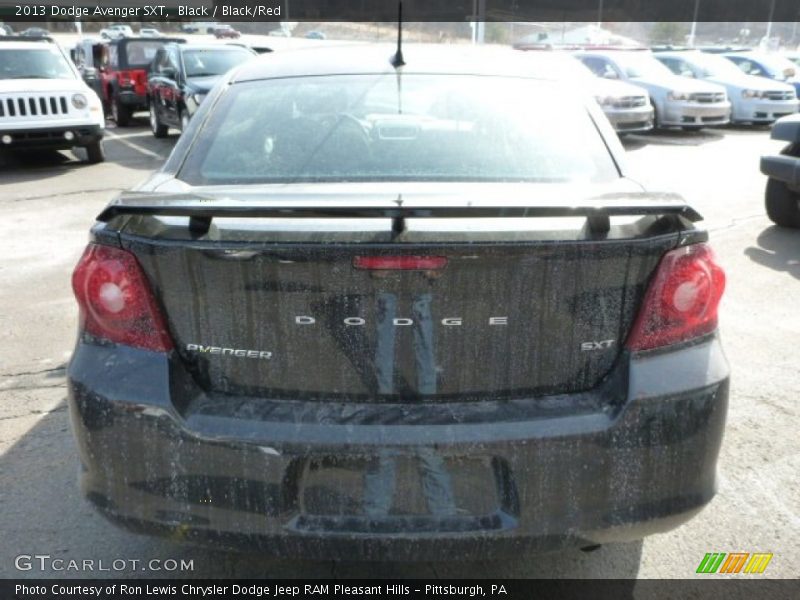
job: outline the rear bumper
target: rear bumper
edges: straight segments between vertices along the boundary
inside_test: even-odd
[[[398,418],[384,405],[345,405],[204,397],[187,376],[163,354],[79,343],[69,367],[69,405],[82,463],[81,491],[111,520],[136,531],[249,547],[286,557],[386,560],[476,558],[637,539],[676,527],[696,514],[714,496],[716,464],[727,410],[728,367],[718,341],[714,338],[671,353],[628,359],[598,389],[586,394],[490,403],[455,404],[435,410],[405,405]]]
[[[91,124],[77,125],[53,127],[45,127],[4,130],[0,127],[0,149],[35,149],[39,148],[60,149],[67,149],[78,146],[84,146],[102,140],[104,133],[104,129],[101,125]],[[11,140],[8,144],[3,140],[5,136],[10,136]],[[68,131],[73,135],[72,140],[65,137]]]
[[[143,109],[147,108],[147,93],[137,93],[137,91],[132,89],[120,89],[118,92],[118,96],[120,103],[134,110]]]

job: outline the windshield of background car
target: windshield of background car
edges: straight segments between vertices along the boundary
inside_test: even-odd
[[[145,67],[151,63],[159,49],[163,46],[164,42],[156,41],[134,40],[136,41],[128,41],[126,45],[125,54],[126,65],[129,67]]]
[[[722,56],[702,53],[687,57],[687,61],[702,71],[702,76],[707,77],[736,78],[741,78],[744,73],[740,68],[730,61]]]
[[[772,55],[769,55],[758,58],[758,63],[764,67],[769,73],[773,77],[777,79],[791,78],[795,76],[796,72],[796,65],[784,57]]]
[[[557,54],[552,52],[543,56],[539,55],[531,56],[531,67],[530,74],[536,77],[560,79],[568,81],[581,82],[592,82],[598,80],[593,72],[578,59],[572,56],[563,54]]]
[[[649,78],[654,79],[667,77],[672,78],[674,76],[668,68],[648,53],[631,53],[627,54],[621,54],[615,58],[617,63],[622,67],[628,77],[635,78]]]
[[[196,50],[188,50],[183,53],[183,59],[187,77],[196,77],[222,75],[232,68],[254,57],[253,54],[243,49],[220,50],[214,49],[200,49]]]
[[[0,79],[25,79],[29,78],[42,79],[68,79],[76,77],[70,68],[67,60],[56,47],[36,49],[0,49]]]
[[[620,176],[614,162],[588,112],[582,96],[550,83],[520,78],[406,74],[398,78],[394,73],[381,75],[297,77],[234,84],[219,98],[177,176],[188,183],[199,185],[327,181],[539,181],[543,182],[608,181]]]

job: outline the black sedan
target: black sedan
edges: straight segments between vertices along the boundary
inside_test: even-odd
[[[361,44],[268,54],[235,69],[216,84],[159,172],[105,208],[71,280],[80,308],[80,334],[67,371],[69,407],[80,460],[81,493],[107,518],[134,531],[286,558],[377,561],[494,560],[527,552],[629,541],[672,529],[697,514],[713,498],[729,393],[729,370],[716,328],[725,279],[693,209],[672,195],[649,192],[628,175],[623,148],[599,104],[556,74],[531,73],[530,58],[510,48],[409,44],[402,54],[390,46]]]
[[[177,128],[183,131],[204,98],[220,77],[234,67],[253,58],[257,54],[246,47],[227,45],[199,45],[170,43],[166,45],[158,51],[150,67],[148,78],[148,86],[150,121],[151,129],[155,137],[166,137],[169,127]]]

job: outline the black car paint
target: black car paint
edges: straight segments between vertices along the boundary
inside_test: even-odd
[[[181,118],[185,115],[192,119],[201,104],[195,99],[195,95],[206,95],[224,75],[197,77],[187,76],[183,58],[184,52],[198,49],[209,50],[218,50],[224,52],[249,50],[238,45],[235,50],[225,45],[212,46],[170,43],[159,50],[148,71],[148,104],[155,109],[159,123],[176,128],[182,128]],[[168,73],[159,71],[159,62],[165,55],[169,57],[171,63],[175,65],[174,71]]]
[[[596,386],[613,365],[635,317],[649,277],[659,260],[679,239],[666,218],[651,217],[627,232],[611,230],[598,239],[590,231],[574,240],[549,241],[546,234],[484,231],[428,235],[410,230],[392,240],[391,234],[248,232],[246,239],[220,230],[195,237],[188,246],[174,243],[185,236],[186,227],[150,229],[151,218],[126,223],[123,216],[113,224],[125,230],[120,237],[122,247],[133,251],[157,292],[168,319],[178,354],[206,391],[311,400],[482,400],[582,391]],[[397,273],[379,278],[351,267],[354,256],[414,252],[447,257],[448,265],[440,272]],[[215,346],[231,346],[273,352],[272,360],[240,364],[216,362],[186,350],[186,344],[207,344],[211,330]],[[300,203],[323,206],[331,202],[322,194],[292,194],[290,185],[272,195],[288,207]],[[198,209],[222,203],[247,206],[250,194],[228,190],[216,196],[206,195]],[[443,204],[468,198],[470,185],[450,186],[450,194],[437,198]],[[510,185],[483,185],[486,196],[511,198]],[[580,345],[591,340],[611,340],[602,352],[585,352]],[[381,198],[378,185],[365,192],[350,191],[352,200]],[[403,192],[407,206],[425,202],[426,194]],[[536,186],[518,185],[517,196],[536,193]],[[387,322],[396,317],[408,324],[398,331]],[[419,361],[436,365],[436,373],[426,375]],[[457,327],[441,323],[448,317],[461,319]],[[386,364],[387,344],[393,348],[391,366]],[[298,316],[315,323],[297,325]],[[463,364],[481,365],[485,368],[463,369]]]
[[[262,553],[289,557],[382,560],[501,557],[528,550],[544,550],[630,540],[668,530],[694,516],[716,491],[716,461],[724,426],[728,392],[727,368],[717,340],[712,337],[678,355],[625,356],[601,386],[582,394],[451,405],[410,405],[356,404],[333,401],[306,403],[205,393],[175,358],[139,350],[80,343],[69,367],[70,412],[79,433],[82,493],[108,518],[135,531],[256,548]],[[395,515],[371,516],[359,512],[361,478],[388,450],[403,465],[397,485],[408,497]],[[426,447],[444,466],[460,511],[431,515],[421,465]],[[109,470],[104,464],[124,464],[126,469]]]
[[[716,468],[728,403],[729,371],[716,333],[666,349],[635,353],[620,348],[602,376],[566,393],[559,389],[479,398],[448,398],[446,402],[366,394],[359,397],[306,397],[275,391],[267,395],[258,385],[227,388],[207,379],[180,349],[161,354],[112,344],[82,334],[68,368],[69,407],[81,458],[81,491],[109,520],[135,531],[238,547],[247,546],[282,557],[387,560],[485,559],[543,550],[629,540],[672,529],[694,516],[716,492]],[[172,326],[186,316],[167,288],[188,281],[188,304],[214,301],[208,290],[232,297],[246,280],[203,282],[187,276],[189,264],[202,279],[204,264],[227,261],[229,272],[247,269],[249,260],[281,259],[320,272],[316,283],[289,274],[268,276],[255,294],[282,292],[288,298],[305,294],[313,284],[338,285],[334,278],[305,259],[324,250],[350,256],[355,247],[398,249],[390,231],[369,235],[288,234],[272,241],[246,230],[226,238],[219,228],[190,229],[184,221],[166,225],[149,215],[114,215],[94,227],[93,241],[132,250],[140,260]],[[580,247],[599,256],[627,238],[653,251],[634,276],[635,299],[664,250],[706,240],[706,234],[684,219],[643,218],[634,226],[612,227],[603,241],[586,231],[571,240],[530,239],[528,251],[557,253]],[[222,87],[218,86],[180,140],[163,170],[143,189],[143,195],[172,180]],[[522,248],[491,237],[468,244],[490,253],[523,252]],[[386,510],[388,492],[368,483],[385,481],[388,473],[402,493],[393,509]],[[482,290],[480,285],[438,290],[440,297],[468,297]],[[490,369],[501,357],[464,362],[464,370]],[[400,246],[404,252],[431,247],[414,238]],[[301,367],[312,371],[318,364],[300,355]],[[447,252],[463,250],[465,240],[457,238]],[[231,309],[223,299],[219,314]]]

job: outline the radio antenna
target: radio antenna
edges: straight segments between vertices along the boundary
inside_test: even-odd
[[[402,52],[402,1],[398,1],[398,22],[397,45],[396,54],[392,57],[391,62],[392,66],[397,69],[405,64]]]

